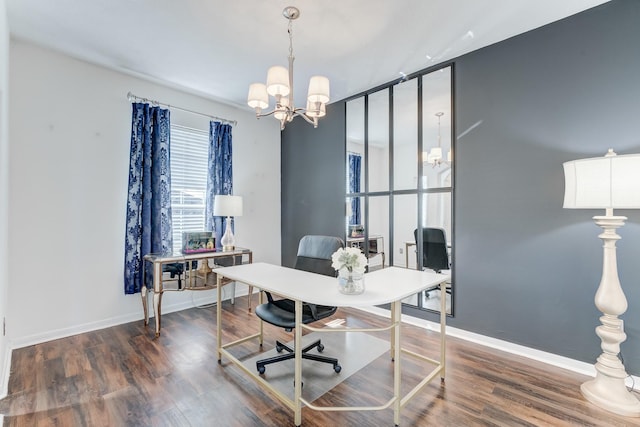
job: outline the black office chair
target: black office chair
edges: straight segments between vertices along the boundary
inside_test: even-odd
[[[299,243],[295,268],[301,270],[335,277],[336,273],[332,266],[331,256],[337,249],[345,247],[341,238],[326,236],[304,236]],[[290,333],[295,327],[295,302],[288,299],[274,300],[271,294],[265,291],[268,302],[260,305],[255,308],[256,315],[266,322],[283,328]],[[336,312],[337,307],[325,306],[303,303],[302,324],[308,324],[332,315]],[[308,352],[316,347],[320,353],[325,349],[320,340],[318,340],[302,349],[302,358],[332,364],[335,372],[338,373],[342,370],[337,359]],[[286,349],[287,353],[260,360],[256,362],[257,369],[260,374],[264,374],[266,365],[295,358],[294,349],[276,340],[276,349],[278,353]]]
[[[450,269],[450,265],[445,230],[441,228],[422,228],[423,257],[422,268],[434,270],[437,273],[441,273],[441,271]],[[425,290],[425,295],[429,297],[429,292],[440,288],[438,285]],[[414,237],[417,244],[418,241],[418,229],[414,230]],[[451,287],[447,285],[446,292],[451,295]],[[418,251],[416,251],[417,265],[421,265],[418,258]]]

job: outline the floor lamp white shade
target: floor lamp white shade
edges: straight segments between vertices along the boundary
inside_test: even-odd
[[[235,238],[232,231],[231,224],[231,217],[242,216],[243,212],[243,204],[242,197],[229,195],[216,195],[214,199],[214,216],[226,216],[226,223],[225,232],[221,239],[221,243],[224,252],[235,249]]]
[[[601,408],[626,416],[640,417],[640,402],[625,386],[626,371],[619,356],[621,343],[626,340],[622,322],[618,317],[627,310],[627,301],[619,281],[616,256],[616,241],[621,239],[615,230],[625,224],[626,216],[613,216],[613,209],[640,209],[640,154],[617,156],[611,148],[604,157],[577,160],[564,163],[565,185],[564,208],[581,209],[605,208],[605,216],[593,216],[594,222],[605,231],[599,236],[604,242],[602,278],[595,296],[595,305],[604,315],[600,317],[601,325],[596,328],[596,333],[601,340],[602,353],[595,362],[596,378],[582,384],[581,390],[584,397]]]

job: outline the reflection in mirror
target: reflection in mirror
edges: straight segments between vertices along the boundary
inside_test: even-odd
[[[345,232],[348,244],[360,247],[369,259],[371,270],[390,266],[452,273],[453,212],[452,207],[454,154],[453,125],[453,65],[391,84],[386,88],[363,95],[347,102],[346,135],[346,201]],[[450,291],[441,296],[439,290],[430,290],[408,297],[403,303],[419,309],[439,311],[441,298],[445,301],[447,314],[453,314],[453,299]],[[440,232],[438,257],[423,245]],[[454,284],[448,283],[448,290],[452,290]]]
[[[346,122],[347,144],[347,154],[346,165],[347,163],[346,180],[347,185],[346,192],[350,194],[364,192],[364,143],[365,139],[364,124],[364,98],[357,98],[359,99],[347,102],[347,118]]]
[[[422,86],[423,100],[422,106],[423,138],[422,158],[424,175],[428,178],[426,184],[423,184],[423,188],[450,187],[450,183],[446,185],[436,176],[444,170],[451,169],[453,162],[453,154],[451,142],[451,111],[451,68],[447,67],[423,76]]]
[[[369,246],[368,250],[369,256],[369,271],[373,271],[377,269],[388,267],[387,259],[389,240],[389,196],[371,196],[369,199],[369,217],[367,234]]]
[[[417,79],[413,79],[394,86],[393,92],[393,106],[394,110],[393,133],[394,138],[393,147],[394,190],[399,190],[416,189],[417,185],[417,172],[418,168],[417,147],[418,138],[417,113]]]
[[[364,197],[346,197],[346,226],[345,235],[349,238],[361,238],[364,236],[365,226],[365,216],[366,218]]]
[[[417,224],[417,197],[414,193],[413,194],[399,195],[394,196],[393,217],[394,255],[394,266],[416,269],[416,257],[415,252],[414,241],[413,232]]]
[[[451,233],[452,227],[451,192],[442,192],[424,194],[421,199],[422,235],[423,255],[422,270],[433,271],[446,274],[451,274],[453,262],[452,257],[452,246]],[[440,289],[432,289],[424,292],[420,297],[420,306],[432,310],[440,310],[442,296]],[[447,313],[451,315],[451,302],[452,282],[450,281],[446,284],[445,304]],[[415,261],[418,262],[418,256]]]
[[[388,173],[389,167],[389,90],[387,89],[369,95],[368,100],[368,159],[369,171],[368,175],[370,192],[383,191],[389,191],[389,177]]]

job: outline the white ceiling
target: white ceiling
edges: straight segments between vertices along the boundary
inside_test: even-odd
[[[330,78],[332,102],[398,78],[401,72],[408,74],[560,19],[605,2],[599,0],[273,0],[6,0],[11,36],[46,46],[90,62],[169,84],[221,101],[249,108],[245,103],[248,84],[265,80],[267,69],[272,65],[286,65],[288,50],[287,20],[281,14],[285,6],[292,5],[300,9],[301,17],[293,23],[295,67],[296,106],[302,105],[309,77],[316,74],[325,75]]]

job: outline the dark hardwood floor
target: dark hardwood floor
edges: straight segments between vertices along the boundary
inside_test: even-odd
[[[194,309],[163,315],[162,336],[155,340],[152,326],[146,329],[140,321],[14,350],[8,396],[0,402],[4,426],[293,426],[293,413],[265,392],[246,375],[228,362],[217,363],[215,351],[215,308]],[[447,342],[447,363],[446,382],[433,381],[402,412],[401,426],[617,426],[640,425],[640,420],[617,416],[594,407],[581,397],[579,387],[586,377],[564,370],[450,337]],[[318,399],[317,404],[379,404],[390,398],[392,365],[386,354],[347,379],[329,393]],[[303,409],[303,426],[393,426],[392,409],[375,412],[319,412]],[[234,306],[224,302],[225,340],[234,339],[256,329],[258,319],[246,310],[246,300],[240,297]],[[405,346],[438,359],[438,334],[406,325],[402,332]],[[349,326],[382,324],[380,318],[357,310],[340,309],[334,318],[344,318]],[[424,371],[407,358],[403,358],[403,388],[412,387]],[[274,327],[265,326],[265,351],[272,348],[275,338],[289,340],[292,336]],[[248,343],[238,350],[247,354],[258,350],[257,343]],[[386,339],[388,334],[376,334]]]

